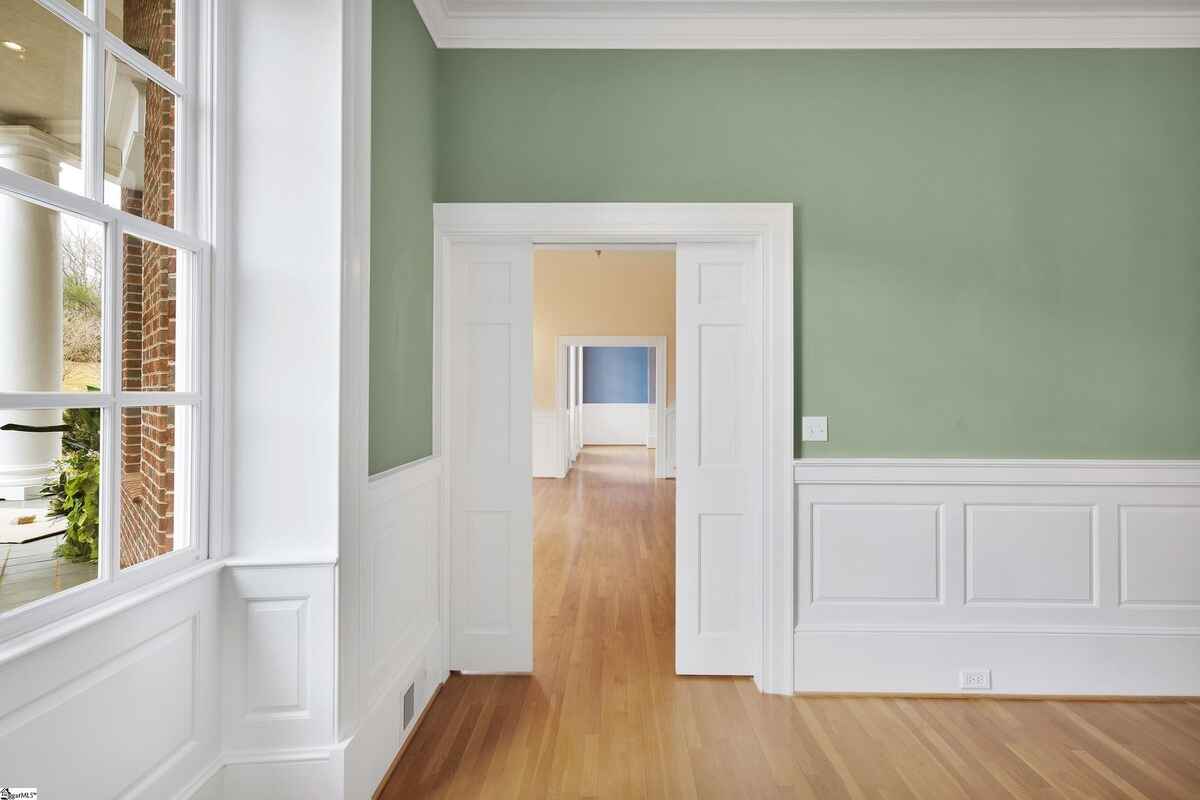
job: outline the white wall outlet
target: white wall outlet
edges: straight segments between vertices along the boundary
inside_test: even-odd
[[[970,690],[985,690],[991,688],[991,677],[989,669],[966,669],[960,671],[959,678],[960,688]]]
[[[809,417],[802,417],[802,441],[811,442],[824,442],[828,441],[828,421],[827,417],[821,416],[815,416]]]

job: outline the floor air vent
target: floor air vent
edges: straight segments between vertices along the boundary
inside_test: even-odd
[[[410,684],[403,697],[403,729],[407,730],[413,719],[415,708],[415,684]]]

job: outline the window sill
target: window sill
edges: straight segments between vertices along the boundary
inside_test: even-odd
[[[226,562],[219,560],[209,560],[180,570],[102,601],[93,606],[16,636],[0,644],[0,666],[21,658],[36,650],[40,649],[77,632],[222,569]]]

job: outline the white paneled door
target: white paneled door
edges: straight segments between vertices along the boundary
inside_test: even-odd
[[[755,589],[763,576],[753,574],[761,541],[763,469],[761,448],[763,417],[761,346],[761,276],[755,245],[682,243],[677,246],[677,370],[676,669],[679,674],[752,675],[760,660],[759,600]]]
[[[471,672],[528,672],[532,670],[532,508],[531,447],[532,359],[532,244],[498,241],[453,244],[448,265],[448,288],[453,298],[450,320],[450,398],[453,426],[448,435],[452,454],[451,530],[452,668]]]

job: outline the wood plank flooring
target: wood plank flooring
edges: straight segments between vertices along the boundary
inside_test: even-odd
[[[673,527],[674,481],[654,480],[652,453],[642,448],[588,448],[567,480],[535,480],[535,673],[531,676],[450,676],[380,795],[384,799],[437,797],[472,798],[987,798],[1200,798],[1200,702],[1077,702],[980,699],[794,698],[761,696],[749,679],[680,678],[673,673],[674,568]]]

